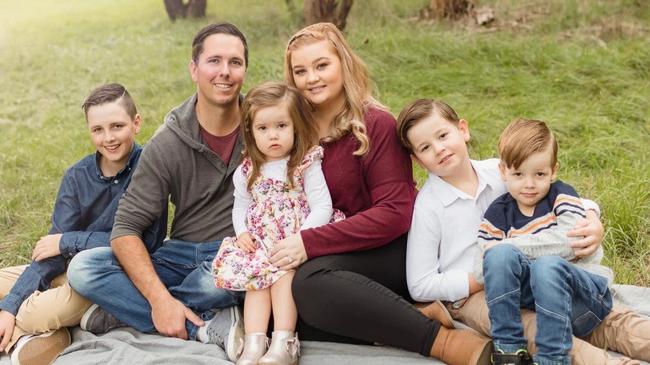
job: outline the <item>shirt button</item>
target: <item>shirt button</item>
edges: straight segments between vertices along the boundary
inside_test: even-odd
[[[114,179],[114,184],[118,184],[119,182],[120,181],[116,179],[115,181]]]

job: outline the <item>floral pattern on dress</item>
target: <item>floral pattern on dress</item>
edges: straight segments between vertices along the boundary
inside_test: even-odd
[[[310,211],[304,189],[304,171],[316,160],[323,159],[323,148],[317,145],[308,152],[294,172],[294,187],[290,188],[287,182],[261,176],[253,183],[250,192],[253,201],[246,211],[246,225],[249,233],[253,236],[258,247],[254,252],[246,252],[235,245],[236,237],[228,237],[223,240],[212,266],[215,285],[220,288],[239,291],[248,290],[261,290],[269,287],[282,276],[287,273],[270,264],[269,254],[275,242],[283,239],[299,231]],[[253,164],[248,157],[242,161],[242,172],[249,178]],[[345,218],[342,212],[335,210],[331,222],[338,221]]]

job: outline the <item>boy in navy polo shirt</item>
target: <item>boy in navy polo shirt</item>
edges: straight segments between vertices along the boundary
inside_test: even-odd
[[[86,117],[90,138],[97,151],[77,162],[66,171],[59,190],[52,215],[52,226],[48,234],[40,238],[34,248],[30,265],[0,269],[0,351],[7,352],[16,345],[11,357],[12,364],[49,364],[70,342],[70,335],[65,327],[77,325],[91,303],[70,288],[65,275],[68,261],[79,252],[90,248],[110,246],[110,235],[118,202],[128,185],[142,150],[135,142],[135,136],[140,130],[141,118],[129,93],[121,84],[107,84],[99,87],[92,91],[82,106]],[[165,237],[166,213],[145,234],[144,239],[151,251],[155,250]]]

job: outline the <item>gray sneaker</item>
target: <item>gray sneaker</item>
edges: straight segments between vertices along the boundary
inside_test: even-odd
[[[94,334],[103,334],[115,328],[127,326],[127,325],[120,321],[115,317],[101,308],[98,304],[92,304],[84,314],[81,319],[80,324],[81,329],[88,331]]]
[[[215,315],[207,324],[206,330],[208,338],[208,343],[217,344],[223,348],[229,360],[234,362],[236,361],[239,348],[243,343],[244,335],[244,327],[241,312],[238,306],[231,307],[222,309],[217,311]]]

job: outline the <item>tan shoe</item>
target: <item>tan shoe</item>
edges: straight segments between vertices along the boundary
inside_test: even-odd
[[[450,365],[490,365],[490,356],[493,350],[492,341],[489,339],[481,336],[476,332],[468,330],[451,329],[441,326],[432,346],[430,353],[431,357],[437,358]]]
[[[245,335],[243,347],[240,351],[239,358],[236,363],[236,365],[257,365],[259,360],[266,352],[268,348],[268,339],[265,333],[253,333],[255,334]]]
[[[37,335],[24,336],[19,339],[11,356],[11,365],[50,365],[66,347],[70,345],[71,339],[69,332],[65,327],[58,330]]]
[[[621,307],[614,307],[608,315],[603,321],[590,335],[585,338],[591,344],[600,348],[604,348],[621,353],[631,358],[646,361],[650,361],[650,319],[642,316],[630,309]]]
[[[435,301],[427,304],[423,303],[416,303],[416,307],[428,318],[440,322],[442,326],[452,329],[456,327],[453,322],[453,318],[443,303],[438,300]]]
[[[300,345],[296,333],[291,331],[273,331],[271,343],[267,352],[258,362],[259,365],[297,365],[300,354]]]

